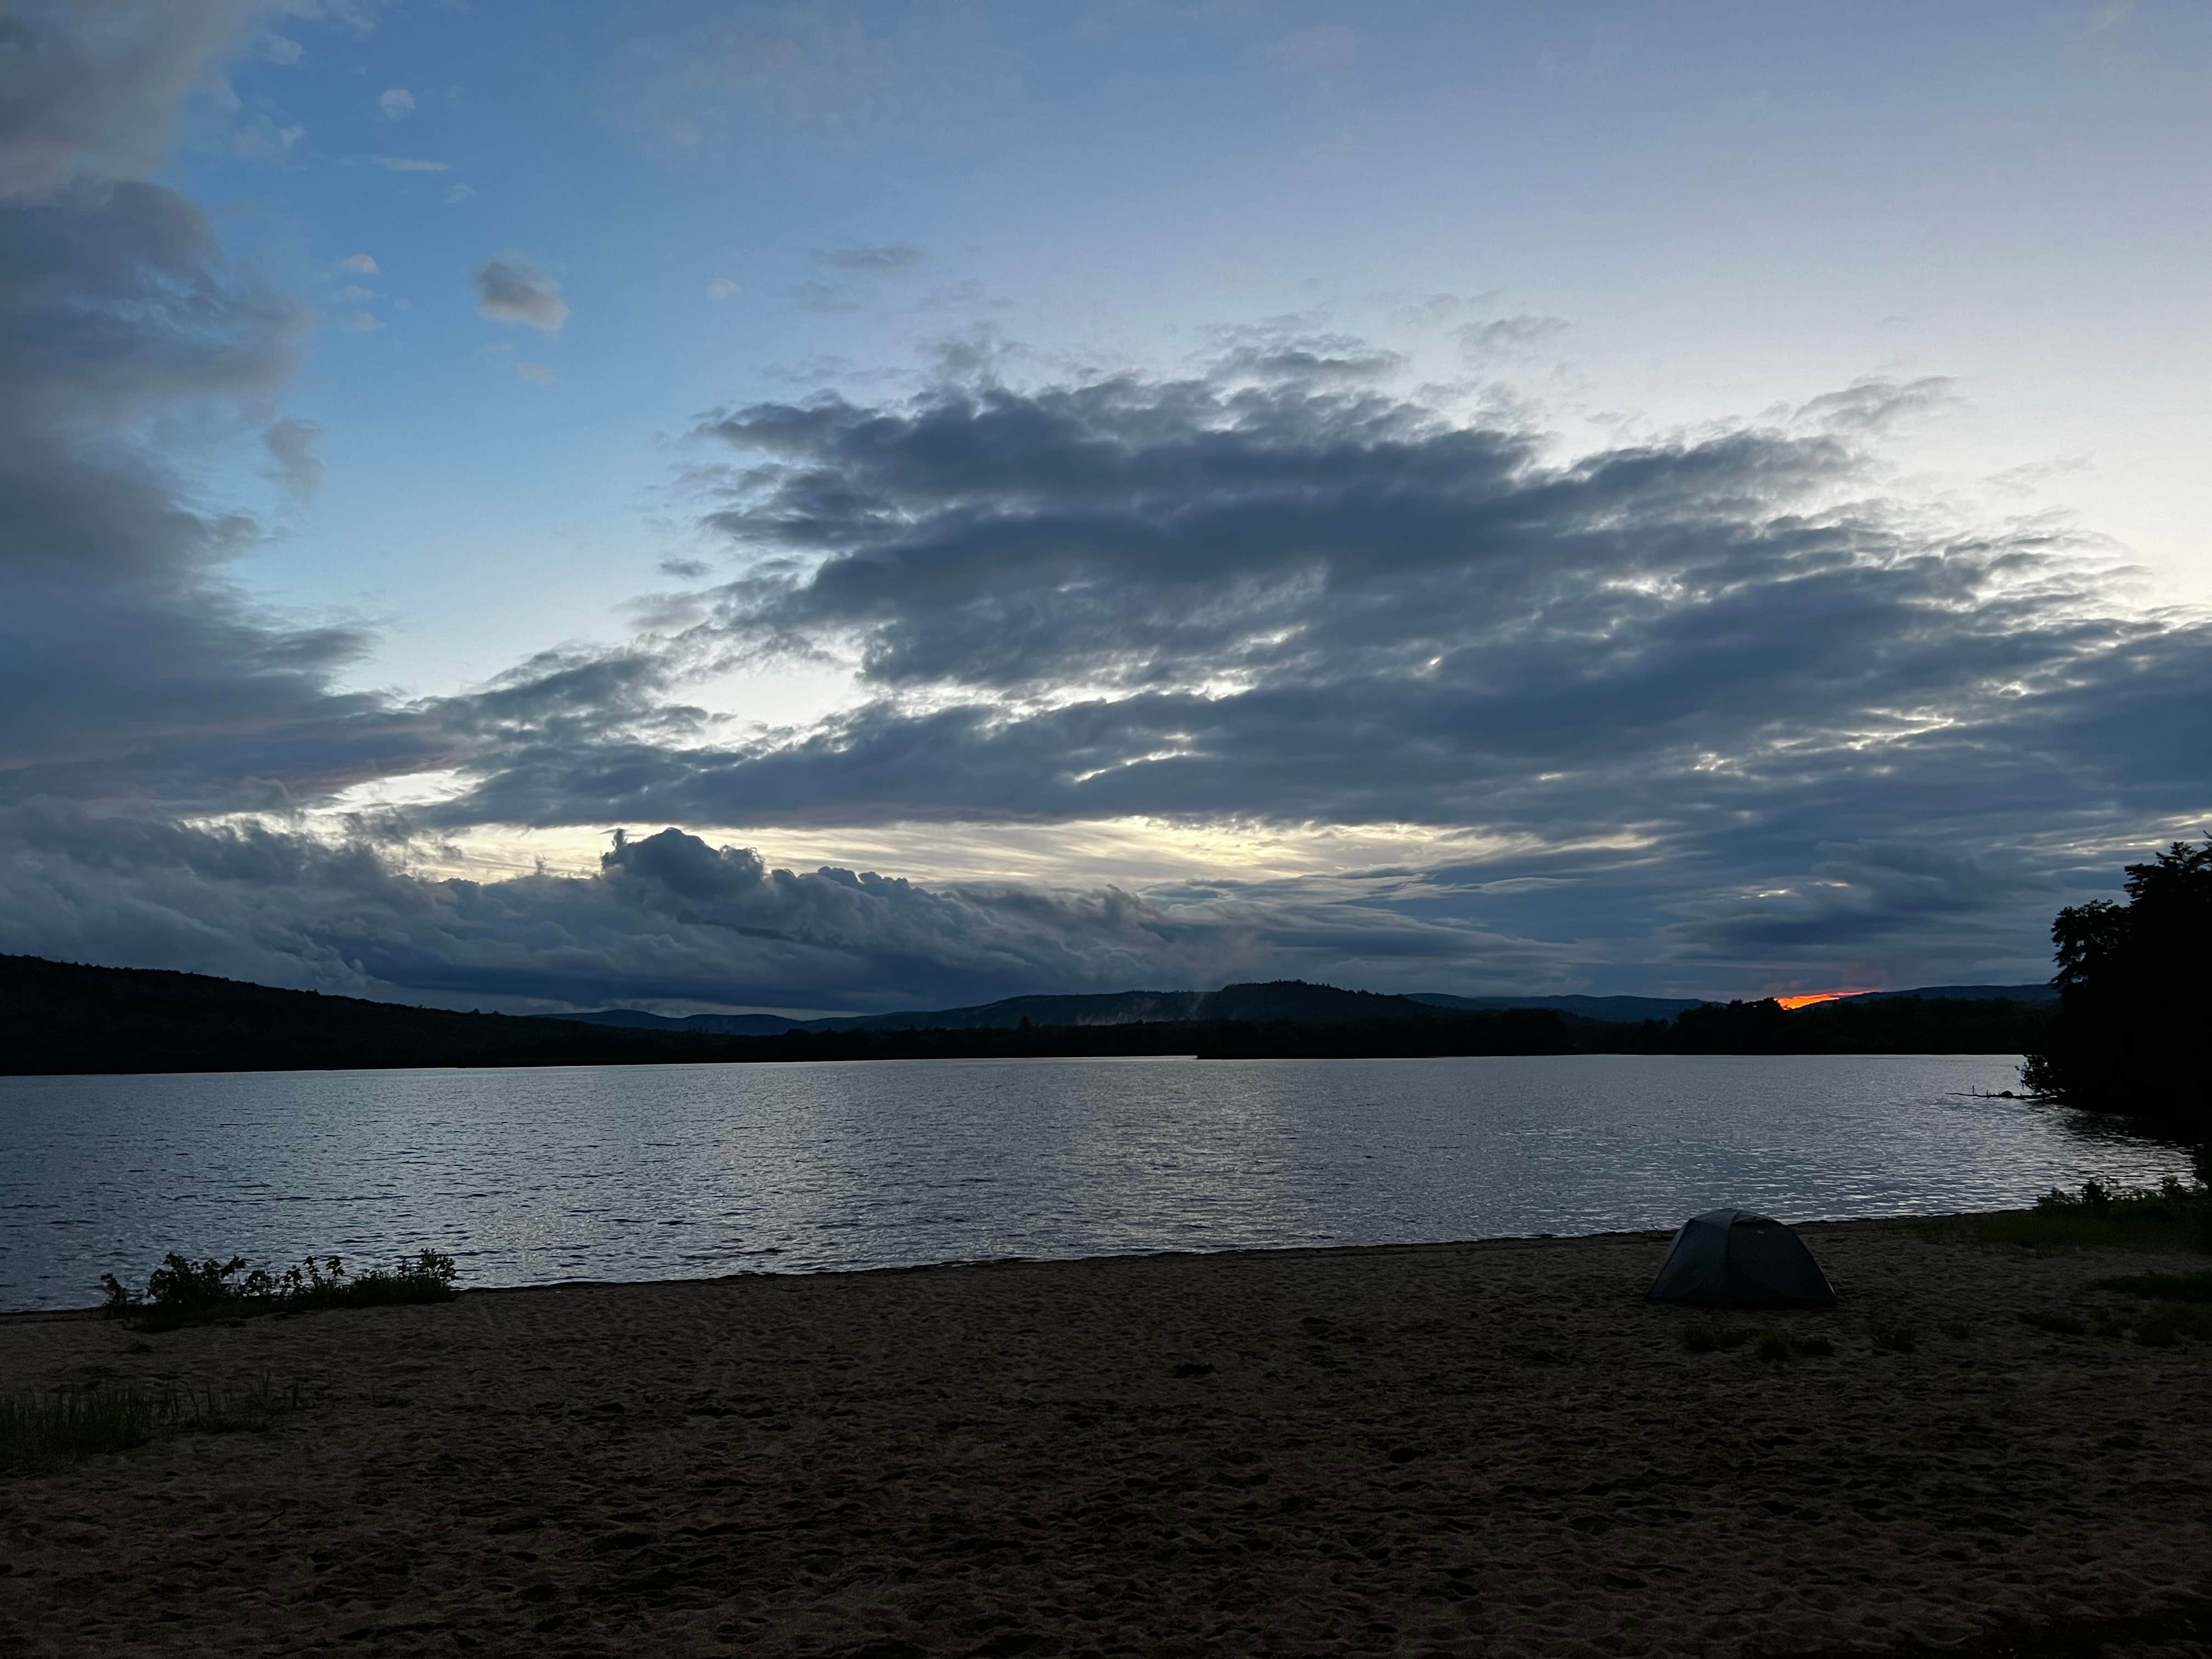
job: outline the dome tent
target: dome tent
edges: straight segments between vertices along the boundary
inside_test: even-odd
[[[1670,1254],[1648,1294],[1650,1300],[1738,1307],[1833,1304],[1837,1297],[1806,1246],[1790,1227],[1768,1217],[1731,1208],[1719,1208],[1693,1217],[1678,1231]]]

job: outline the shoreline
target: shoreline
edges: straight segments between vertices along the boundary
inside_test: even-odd
[[[1145,1261],[1164,1260],[1346,1255],[1370,1252],[1456,1250],[1490,1246],[1529,1245],[1622,1239],[1671,1239],[1677,1227],[1607,1229],[1595,1232],[1487,1235],[1473,1238],[1348,1244],[1232,1246],[1216,1250],[1201,1249],[1113,1252],[1094,1255],[983,1257],[864,1267],[741,1270],[732,1273],[643,1279],[568,1279],[509,1285],[456,1286],[455,1298],[531,1292],[669,1285],[707,1286],[749,1279],[805,1279],[846,1276],[927,1273],[1001,1267]],[[1951,1221],[1987,1215],[2025,1213],[2019,1210],[1922,1212],[1882,1216],[1818,1217],[1786,1223],[1796,1230]],[[0,1329],[11,1321],[101,1321],[101,1305],[69,1308],[0,1310]]]
[[[449,1304],[324,1312],[145,1335],[96,1318],[0,1322],[0,1386],[107,1378],[299,1385],[301,1405],[263,1434],[179,1435],[0,1486],[0,1648],[28,1654],[514,1651],[894,1659],[939,1654],[1900,1654],[2018,1631],[2136,1632],[2135,1656],[2175,1654],[2212,1582],[2212,1385],[2201,1348],[2055,1334],[2021,1317],[2079,1308],[2090,1280],[2118,1272],[2203,1271],[2203,1256],[2128,1250],[2050,1255],[1928,1240],[1895,1220],[1802,1225],[1843,1301],[1835,1308],[1722,1315],[1718,1322],[1826,1338],[1833,1353],[1768,1363],[1751,1346],[1691,1352],[1681,1334],[1711,1315],[1644,1300],[1667,1233],[1087,1258],[466,1291]]]
[[[603,1069],[625,1071],[922,1065],[1029,1064],[1073,1060],[1089,1063],[1197,1062],[1215,1065],[1393,1061],[1397,1062],[1607,1059],[1652,1060],[1817,1059],[1983,1060],[2024,1061],[2025,1054],[2005,1049],[1908,1048],[1649,1051],[1620,1048],[1520,1053],[1457,1053],[1229,1054],[1170,1051],[1126,1053],[1048,1052],[1033,1054],[947,1053],[755,1059],[676,1057],[629,1060],[592,1058],[451,1063],[131,1070],[0,1071],[0,1080],[109,1079],[171,1077],[210,1078],[345,1077],[368,1073],[448,1073],[467,1074]],[[2134,1122],[2135,1114],[2100,1113],[2023,1094],[2011,1097]],[[932,1028],[920,1035],[940,1035]]]

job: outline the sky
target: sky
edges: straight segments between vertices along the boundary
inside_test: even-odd
[[[2054,910],[2118,889],[2122,864],[2212,824],[2212,558],[2203,542],[2212,14],[2194,4],[1771,5],[1171,3],[471,5],[458,0],[0,0],[0,949],[459,1007],[851,1012],[1291,976],[1384,991],[1741,996],[2045,978]]]

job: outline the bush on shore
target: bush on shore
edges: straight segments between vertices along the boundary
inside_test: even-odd
[[[149,1276],[144,1292],[133,1293],[112,1273],[101,1275],[106,1316],[129,1319],[143,1328],[160,1330],[273,1313],[296,1313],[325,1309],[447,1301],[452,1298],[458,1270],[451,1255],[428,1249],[386,1268],[349,1275],[340,1257],[310,1258],[277,1275],[248,1267],[242,1256],[196,1262],[173,1251]]]

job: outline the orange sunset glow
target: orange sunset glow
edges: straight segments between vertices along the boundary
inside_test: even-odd
[[[1859,990],[1842,990],[1838,991],[1778,996],[1774,1000],[1784,1009],[1793,1010],[1842,998],[1868,994]]]

